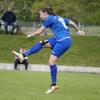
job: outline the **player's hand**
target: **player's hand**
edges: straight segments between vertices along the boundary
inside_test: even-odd
[[[80,31],[79,29],[78,33],[83,36],[85,35],[85,32],[84,31]]]
[[[29,36],[28,34],[26,38],[30,38],[32,35],[30,33]]]

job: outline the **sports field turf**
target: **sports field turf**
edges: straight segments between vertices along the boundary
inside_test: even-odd
[[[22,71],[5,71],[1,70],[0,73],[0,100],[100,100],[100,76],[99,74],[95,74],[77,73],[58,73],[58,83],[60,87],[60,88],[53,93],[51,94],[46,94],[44,93],[50,84],[49,85],[50,78],[49,73],[36,72]]]

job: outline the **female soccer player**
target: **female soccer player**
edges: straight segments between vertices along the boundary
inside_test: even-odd
[[[22,55],[22,54],[17,53],[19,54],[16,55],[20,58],[19,59],[23,60],[23,56],[24,54],[24,56],[28,56],[32,54],[37,52],[44,47],[50,47],[52,50],[49,60],[49,64],[51,73],[51,84],[50,88],[44,93],[51,93],[56,89],[58,88],[57,83],[57,68],[56,63],[60,56],[61,56],[70,48],[71,44],[71,38],[69,32],[69,27],[67,26],[71,25],[80,35],[84,35],[84,32],[79,30],[78,26],[72,21],[68,19],[55,15],[55,13],[54,13],[52,8],[48,7],[46,8],[44,8],[39,11],[40,17],[42,19],[43,23],[41,27],[35,32],[32,32],[34,33],[28,35],[27,38],[38,35],[44,32],[48,28],[50,28],[54,35],[54,37],[50,38],[49,38],[46,40],[41,41],[34,45],[28,50]]]

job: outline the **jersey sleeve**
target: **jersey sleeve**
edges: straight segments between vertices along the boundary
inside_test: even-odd
[[[69,23],[69,19],[65,18],[64,19],[64,20],[67,26]]]

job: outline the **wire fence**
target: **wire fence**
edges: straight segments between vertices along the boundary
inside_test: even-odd
[[[30,32],[33,32],[37,30],[41,25],[41,23],[39,22],[34,22],[22,21],[18,21],[18,23],[17,23],[21,29],[21,31],[25,34],[30,34]]]
[[[81,25],[80,29],[84,31],[85,33],[85,35],[90,36],[100,36],[100,26],[94,25]]]
[[[38,29],[41,25],[41,23],[39,22],[26,22],[20,21],[18,22],[19,26],[21,26],[22,33],[23,31],[25,34],[29,34],[29,33]],[[100,26],[94,25],[80,25],[80,29],[85,32],[85,35],[90,36],[100,36]],[[72,28],[70,33],[72,34],[70,35],[78,35],[77,31],[76,33]],[[53,33],[48,29],[47,32],[49,34]]]
[[[37,22],[25,21],[18,21],[17,23],[20,28],[21,32],[23,32],[25,34],[30,34],[30,33],[35,31],[41,26],[41,22]],[[100,26],[94,25],[80,25],[80,30],[84,31],[86,36],[100,36]],[[75,30],[71,28],[70,33],[72,35],[78,35],[77,31],[76,33]],[[52,33],[50,29],[46,29],[48,30],[44,33],[47,34],[51,34]]]

